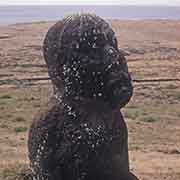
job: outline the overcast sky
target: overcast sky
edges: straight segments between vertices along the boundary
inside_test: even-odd
[[[105,5],[111,4],[128,5],[165,5],[180,6],[180,0],[0,0],[0,5],[26,5],[31,4],[29,5],[35,4],[35,5],[39,4],[43,5],[44,4],[48,5],[59,4],[66,5],[75,4],[80,5],[78,4],[87,5],[92,4],[96,5],[100,4]]]

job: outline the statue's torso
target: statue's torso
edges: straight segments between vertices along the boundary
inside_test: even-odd
[[[127,138],[127,129],[123,118],[119,110],[111,110],[105,106],[100,107],[100,105],[84,103],[74,104],[70,106],[68,104],[58,103],[55,100],[50,106],[46,114],[42,113],[39,118],[35,120],[30,131],[30,135],[31,136],[29,143],[30,159],[35,158],[40,160],[37,163],[37,170],[38,172],[40,167],[38,164],[47,164],[49,171],[57,169],[57,167],[61,167],[61,171],[63,171],[64,176],[70,179],[73,177],[82,177],[86,174],[100,173],[104,172],[104,169],[107,169],[106,173],[113,173],[110,171],[118,171],[122,168],[128,170]],[[32,146],[33,138],[39,141]],[[35,130],[39,128],[39,132]],[[33,131],[37,133],[33,135]]]

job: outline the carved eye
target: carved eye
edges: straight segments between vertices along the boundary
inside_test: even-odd
[[[115,34],[112,38],[112,42],[113,46],[117,47],[117,40],[115,36]]]
[[[109,47],[111,48],[108,48],[107,53],[108,56],[114,58],[117,56],[117,52],[113,47]]]
[[[108,55],[113,55],[115,53],[113,48],[109,48],[108,53]]]
[[[114,32],[111,30],[110,30],[107,35],[108,39],[108,40],[113,47],[116,48],[117,48],[117,39]]]

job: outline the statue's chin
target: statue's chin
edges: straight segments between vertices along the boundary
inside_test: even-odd
[[[118,81],[116,81],[110,85],[109,90],[108,96],[107,100],[111,107],[114,108],[121,108],[125,106],[129,101],[132,96],[133,90],[131,83],[125,84],[127,85],[123,84],[120,80]]]
[[[123,94],[125,95],[117,96],[112,97],[112,99],[110,99],[108,103],[109,103],[110,107],[114,109],[117,108],[123,108],[129,101],[131,97],[131,95],[127,94]]]

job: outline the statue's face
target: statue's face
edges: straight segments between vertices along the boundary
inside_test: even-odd
[[[79,98],[77,97],[89,98],[107,102],[113,107],[119,106],[122,107],[127,103],[132,95],[132,88],[131,79],[128,70],[125,58],[118,50],[117,40],[113,31],[110,27],[105,21],[98,17],[90,15],[82,15],[77,17],[73,17],[67,20],[64,24],[64,28],[61,37],[61,48],[63,52],[62,75],[63,85],[64,83],[65,96],[74,97]]]

